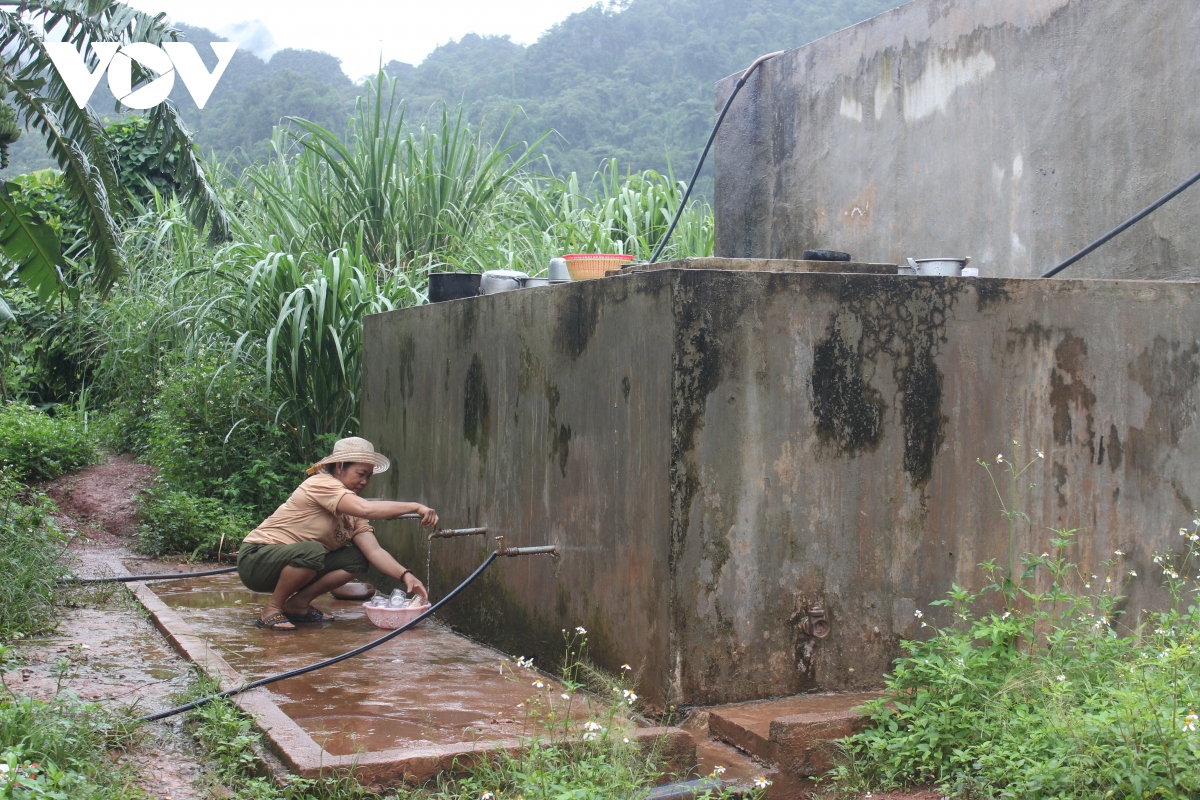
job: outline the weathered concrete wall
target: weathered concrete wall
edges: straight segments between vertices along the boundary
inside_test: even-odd
[[[603,281],[430,305],[368,318],[365,329],[363,432],[393,460],[394,468],[372,484],[367,493],[420,500],[439,510],[445,528],[485,525],[511,545],[558,544],[564,556],[500,560],[445,616],[466,633],[548,667],[563,650],[562,629],[588,628],[591,655],[613,671],[624,663],[660,666],[666,659],[669,621],[669,516],[670,280],[646,283]],[[490,537],[433,541],[432,588],[436,597],[461,582],[495,544]],[[413,522],[379,524],[383,542],[424,580],[429,544]],[[646,675],[647,691],[660,697],[665,691],[660,673]]]
[[[898,640],[920,634],[916,608],[945,625],[945,612],[928,607],[955,582],[981,587],[980,561],[1008,556],[1008,534],[986,471],[975,460],[1012,452],[1012,439],[1045,452],[1028,473],[1036,484],[1027,507],[1034,524],[1014,541],[1015,553],[1048,551],[1051,528],[1080,528],[1076,559],[1086,574],[1110,575],[1127,595],[1128,620],[1164,600],[1151,555],[1179,544],[1172,531],[1192,518],[1200,493],[1197,385],[1200,381],[1200,283],[907,278],[895,276],[667,270],[393,312],[368,320],[363,433],[397,461],[386,493],[431,502],[453,525],[486,524],[520,544],[555,542],[565,551],[561,561],[503,563],[451,616],[465,630],[517,654],[552,657],[562,628],[589,627],[601,663],[613,669],[626,660],[643,670],[647,698],[711,704],[797,692],[874,686],[898,650]],[[486,552],[480,544],[436,542],[434,546],[434,594],[455,584]],[[815,601],[827,607],[833,633],[818,642],[802,636],[797,623]],[[424,537],[403,528],[387,540],[410,562],[424,562]],[[1129,554],[1106,568],[1118,548]]]
[[[804,248],[831,247],[848,251],[861,261],[896,261],[907,256],[974,256],[984,276],[1032,276],[1041,274],[1200,169],[1192,143],[1200,137],[1200,106],[1190,100],[1200,79],[1200,5],[1172,0],[919,0],[796,50],[765,64],[741,92],[719,135],[716,148],[717,256],[798,258]],[[1193,188],[1088,259],[1071,268],[1071,277],[1196,278],[1200,261],[1200,239],[1193,223],[1200,211],[1200,192]],[[723,103],[734,80],[718,85],[718,103]]]
[[[688,273],[679,277],[676,304],[676,365],[683,380],[673,401],[675,427],[685,438],[676,444],[674,628],[681,653],[680,692],[692,702],[715,702],[807,690],[865,687],[876,683],[898,650],[898,639],[920,634],[915,609],[947,625],[950,617],[928,606],[955,582],[977,589],[986,583],[977,564],[1007,557],[1007,530],[987,473],[975,460],[1012,452],[1015,438],[1028,459],[1037,447],[1046,452],[1026,476],[1038,485],[1029,496],[1033,530],[1023,529],[1015,553],[1050,551],[1051,528],[1079,528],[1079,548],[1072,554],[1085,571],[1126,584],[1128,568],[1138,572],[1121,607],[1132,616],[1163,601],[1152,552],[1179,545],[1173,530],[1189,521],[1200,497],[1200,429],[1196,424],[1200,285],[1185,283],[938,279],[861,276]],[[795,622],[815,600],[825,604],[834,630],[819,643],[800,635]],[[1102,565],[1117,548],[1129,554],[1110,570]]]

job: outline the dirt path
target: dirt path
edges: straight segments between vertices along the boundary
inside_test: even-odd
[[[23,642],[19,650],[25,665],[4,675],[5,682],[15,691],[45,699],[54,696],[65,666],[62,688],[87,701],[126,705],[143,712],[167,707],[191,683],[191,667],[167,645],[123,587],[114,587],[101,591],[64,588],[62,600],[68,605],[56,634]],[[141,564],[163,566],[132,553],[136,494],[153,479],[155,468],[135,463],[131,457],[122,456],[58,479],[42,487],[59,505],[58,524],[78,536],[69,548],[78,561],[76,573],[89,576],[112,575]],[[142,787],[152,797],[167,800],[186,800],[210,795],[202,755],[178,720],[147,724],[137,746],[123,757],[136,765]]]

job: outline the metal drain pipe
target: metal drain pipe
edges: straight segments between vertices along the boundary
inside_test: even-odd
[[[437,530],[427,535],[430,540],[437,538],[450,538],[477,535],[486,535],[488,531],[488,527],[479,527],[475,528],[453,529],[441,530]]]
[[[286,679],[309,673],[338,663],[366,652],[387,642],[407,631],[426,619],[459,594],[485,571],[502,553],[498,550],[492,552],[478,568],[453,590],[423,613],[408,623],[364,645],[334,657],[303,667],[256,680],[239,687],[206,697],[163,711],[139,717],[138,722],[156,721],[197,708],[217,699],[231,697],[244,692]],[[554,545],[530,548],[515,548],[510,550],[535,550],[539,553],[556,553]],[[524,555],[528,553],[506,552],[508,556]]]

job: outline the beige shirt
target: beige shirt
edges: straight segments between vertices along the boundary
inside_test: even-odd
[[[305,480],[279,508],[244,539],[247,544],[290,544],[317,540],[329,552],[345,546],[357,535],[364,532],[375,532],[366,520],[337,512],[337,506],[342,497],[352,493],[336,477],[324,472],[319,472]]]

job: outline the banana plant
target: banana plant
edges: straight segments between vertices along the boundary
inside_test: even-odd
[[[24,0],[20,2],[0,2],[0,91],[25,125],[41,134],[64,175],[64,184],[78,206],[88,241],[92,280],[103,294],[127,270],[116,216],[126,211],[113,160],[113,151],[98,115],[89,108],[79,107],[55,69],[45,46],[46,37],[71,43],[83,56],[90,70],[95,71],[99,62],[90,45],[97,42],[146,42],[156,46],[178,38],[178,32],[167,24],[165,14],[149,15],[112,0]],[[193,225],[208,229],[212,242],[229,240],[229,222],[207,178],[190,136],[169,100],[148,112],[153,130],[162,130],[162,156],[177,150],[180,155],[175,174]],[[45,232],[29,222],[33,219],[6,195],[0,201],[0,253],[8,263],[5,270],[44,295],[66,288],[61,269],[62,258],[57,241],[51,247]],[[134,61],[134,84],[155,77]]]

